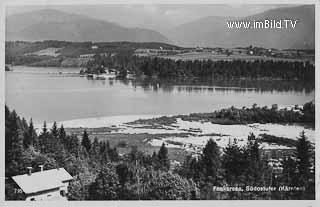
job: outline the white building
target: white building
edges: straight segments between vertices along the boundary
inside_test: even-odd
[[[92,47],[91,45],[91,49],[98,49],[98,46],[97,45],[93,45]]]
[[[82,58],[90,58],[95,56],[97,54],[92,54],[94,53],[90,54],[83,54],[78,57]]]
[[[58,200],[60,201],[67,200],[68,187],[69,183],[73,178],[63,167],[54,169],[36,172],[32,173],[29,169],[29,173],[12,177],[12,178],[25,194],[26,196],[26,201],[41,201],[54,200],[52,201]]]

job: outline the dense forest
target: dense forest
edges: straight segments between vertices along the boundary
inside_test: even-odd
[[[300,108],[297,106],[293,107],[290,109],[285,108],[279,109],[277,104],[274,104],[271,108],[266,106],[262,107],[257,106],[257,104],[253,104],[251,108],[244,107],[242,108],[237,108],[233,106],[229,108],[217,110],[212,112],[206,113],[192,113],[188,115],[164,116],[158,118],[137,120],[130,123],[135,124],[140,124],[155,125],[159,124],[168,125],[175,123],[177,118],[187,121],[208,122],[226,125],[259,123],[263,124],[267,123],[290,124],[301,124],[306,125],[310,127],[315,127],[315,102],[307,102]]]
[[[198,60],[190,61],[177,60],[155,57],[140,57],[133,55],[129,52],[127,53],[123,53],[113,56],[102,56],[96,55],[94,60],[97,65],[105,65],[110,68],[115,68],[120,71],[123,70],[127,70],[137,75],[143,75],[151,77],[169,78],[172,77],[204,77],[214,79],[230,79],[239,78],[262,79],[293,80],[306,80],[314,82],[315,72],[314,66],[308,62],[270,61],[257,60],[253,61],[236,60],[228,61],[221,60],[217,61],[207,60]]]
[[[19,117],[15,111],[10,111],[6,105],[5,110],[5,173],[6,179],[5,192],[6,200],[18,200],[23,199],[24,195],[14,190],[16,187],[10,178],[12,176],[27,173],[26,167],[31,166],[35,169],[41,164],[45,164],[45,170],[60,167],[64,167],[74,178],[69,187],[69,200],[144,200],[157,199],[161,200],[190,199],[315,199],[314,148],[302,131],[291,156],[284,157],[282,162],[283,170],[276,174],[268,164],[267,159],[259,145],[258,139],[252,134],[248,135],[248,142],[246,146],[240,148],[235,141],[230,143],[225,149],[221,149],[213,140],[209,140],[203,149],[202,154],[198,156],[187,156],[182,165],[174,167],[168,157],[168,148],[163,144],[159,150],[151,155],[145,154],[133,147],[130,153],[121,156],[115,147],[110,146],[108,141],[103,142],[91,136],[84,130],[81,138],[71,134],[67,134],[63,126],[58,127],[55,122],[51,128],[47,127],[45,122],[39,135],[35,131],[32,120],[28,122],[23,118]],[[289,186],[300,190],[286,191],[256,191],[249,186]],[[232,191],[230,187],[239,187],[244,191]],[[216,190],[218,187],[228,189],[224,191]]]
[[[195,113],[188,116],[180,116],[185,120],[204,120],[209,121],[214,123],[225,124],[239,124],[262,123],[260,124],[269,123],[283,123],[288,124],[299,123],[308,124],[314,127],[315,125],[315,106],[314,102],[306,102],[301,109],[296,106],[289,109],[285,108],[283,109],[279,109],[277,104],[274,104],[270,109],[266,106],[260,107],[255,104],[250,108],[242,107],[244,108],[239,108],[231,107],[227,109],[223,109],[215,111],[211,113]]]

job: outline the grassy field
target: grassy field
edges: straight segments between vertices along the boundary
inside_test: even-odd
[[[138,150],[150,155],[154,152],[158,152],[161,147],[149,145],[148,141],[155,139],[161,139],[166,137],[175,136],[179,137],[180,136],[185,136],[185,133],[173,134],[148,134],[144,133],[136,134],[112,133],[109,132],[114,128],[102,127],[104,128],[88,128],[86,129],[88,133],[90,139],[93,141],[96,136],[99,141],[109,142],[111,147],[116,147],[120,154],[126,154],[130,152],[133,147],[137,147]],[[185,157],[189,152],[179,148],[168,148],[168,152],[170,160],[175,160],[181,163],[184,161]],[[70,134],[75,134],[80,139],[81,139],[84,128],[66,128],[66,132]]]
[[[216,54],[208,52],[196,52],[192,53],[186,53],[174,55],[166,56],[162,56],[160,57],[167,58],[177,60],[208,60],[217,61],[222,60],[226,61],[239,60],[251,61],[260,60],[264,60],[283,61],[307,61],[307,59],[300,59],[280,58],[270,57],[258,56],[243,54],[234,54],[227,56],[229,55],[221,54]],[[312,59],[308,61],[312,62]]]
[[[45,56],[49,56],[56,57],[60,55],[59,51],[63,48],[58,48],[50,47],[42,50],[41,50],[30,53],[26,53],[25,55],[32,55]]]

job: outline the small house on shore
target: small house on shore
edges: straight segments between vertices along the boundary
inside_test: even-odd
[[[44,171],[42,166],[41,171],[32,173],[31,168],[29,168],[29,173],[12,177],[13,180],[19,187],[23,192],[27,201],[46,201],[50,200],[55,201],[60,201],[67,200],[68,187],[69,183],[73,178],[64,168],[58,168]]]

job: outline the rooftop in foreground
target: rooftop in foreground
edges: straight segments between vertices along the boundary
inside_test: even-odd
[[[73,179],[71,175],[63,168],[58,168],[54,169],[48,170],[43,171],[35,172],[31,174],[26,174],[14,176],[12,178],[23,191],[24,193],[29,194],[54,189],[63,186],[63,182],[69,181]]]

